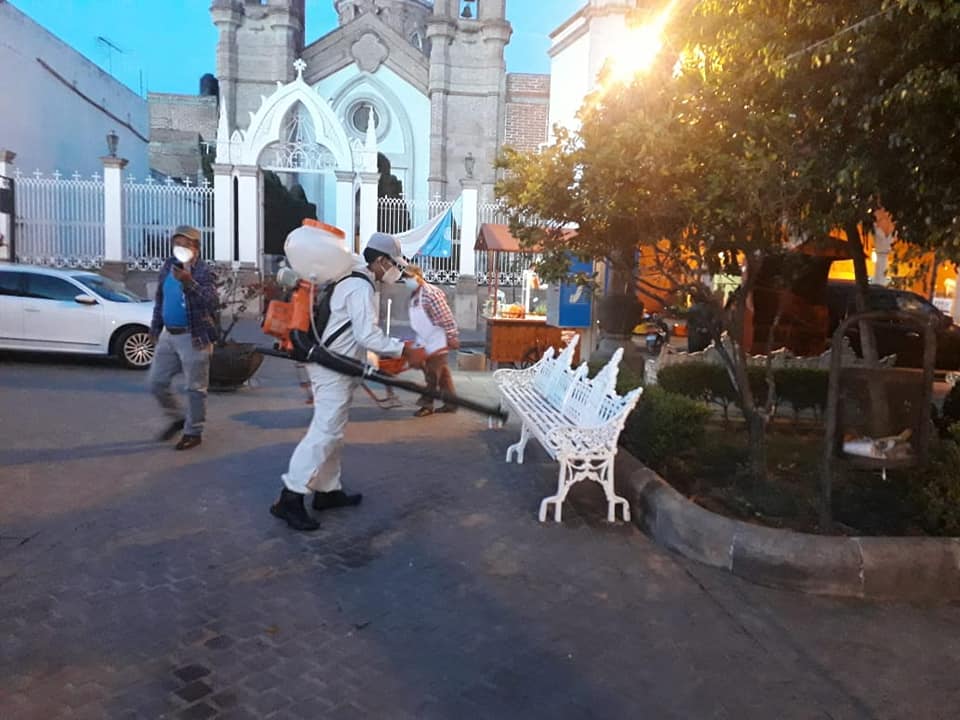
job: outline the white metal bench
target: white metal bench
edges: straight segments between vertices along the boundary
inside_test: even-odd
[[[493,376],[504,399],[522,420],[521,440],[507,449],[506,462],[516,453],[518,463],[523,463],[525,447],[531,436],[536,438],[552,458],[560,463],[557,493],[542,500],[539,511],[540,522],[545,521],[549,504],[554,503],[554,520],[560,522],[563,502],[572,485],[582,480],[594,480],[602,486],[608,503],[608,521],[615,521],[617,505],[621,507],[623,520],[630,521],[629,502],[616,494],[614,488],[614,462],[618,447],[617,442],[627,417],[635,406],[643,390],[638,388],[624,396],[617,395],[615,389],[622,349],[617,351],[606,366],[593,378],[588,378],[586,363],[573,370],[571,363],[579,336],[575,336],[558,356],[551,347],[534,366],[523,370],[498,369]]]

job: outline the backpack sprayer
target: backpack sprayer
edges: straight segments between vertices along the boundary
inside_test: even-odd
[[[256,348],[263,354],[301,362],[314,362],[338,373],[379,383],[389,388],[399,388],[488,416],[492,420],[506,422],[507,414],[502,408],[487,405],[394,377],[409,367],[405,360],[398,358],[382,358],[380,368],[344,355],[330,351],[321,339],[329,313],[329,303],[333,285],[350,274],[355,262],[355,257],[344,248],[345,233],[338,228],[313,220],[305,220],[303,226],[292,231],[287,237],[284,248],[290,267],[281,269],[277,276],[278,284],[288,290],[287,299],[270,301],[262,326],[263,333],[278,338],[274,348]],[[318,327],[315,309],[321,309],[323,327]],[[328,285],[325,289],[317,302],[317,288],[321,285]]]

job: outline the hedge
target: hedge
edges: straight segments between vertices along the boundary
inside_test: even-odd
[[[737,406],[739,397],[724,367],[716,364],[696,362],[668,366],[660,370],[657,383],[665,390],[691,398],[720,405],[726,418],[730,405]],[[773,372],[776,392],[775,402],[778,407],[788,403],[796,415],[805,410],[821,413],[825,410],[828,385],[828,370],[800,368],[775,368]],[[748,370],[748,378],[755,397],[759,400],[765,399],[767,390],[765,367],[750,366]]]

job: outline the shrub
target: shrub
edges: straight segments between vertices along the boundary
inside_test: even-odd
[[[828,388],[829,372],[821,369],[795,368],[783,368],[775,370],[775,377],[778,405],[786,402],[790,404],[794,411],[795,416],[805,410],[812,410],[819,414],[823,413],[826,407]]]
[[[944,400],[940,417],[940,421],[944,430],[957,423],[960,423],[960,381],[952,386]]]
[[[638,371],[620,362],[616,386],[616,392],[621,395],[625,394],[636,388],[645,385],[642,371]],[[588,373],[591,378],[596,376],[605,365],[605,363],[590,362],[588,365]]]
[[[659,470],[667,459],[701,443],[703,439],[709,412],[703,405],[687,397],[669,392],[655,385],[646,389],[632,414],[628,417],[621,440],[625,448],[646,464]]]
[[[730,405],[737,406],[739,398],[724,367],[710,363],[694,362],[665,367],[659,373],[658,382],[665,390],[691,398],[718,404],[723,408],[725,418]],[[828,384],[828,372],[820,369],[792,368],[779,368],[774,370],[777,406],[787,401],[793,407],[795,414],[807,409],[813,409],[821,412],[825,409]],[[748,369],[748,379],[756,401],[761,404],[766,400],[766,368],[751,365]]]
[[[931,534],[950,536],[960,535],[960,464],[960,424],[953,424],[949,430],[949,437],[932,446],[930,464],[917,474],[916,492],[920,515],[925,529]]]

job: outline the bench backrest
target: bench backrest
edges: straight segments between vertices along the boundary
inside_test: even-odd
[[[619,371],[619,364],[623,355],[623,348],[618,348],[610,360],[593,379],[582,375],[573,382],[562,408],[564,416],[577,426],[584,427],[593,427],[606,423],[619,412],[623,399],[616,394],[616,383]]]
[[[581,376],[585,371],[578,368],[575,372],[571,367],[572,357],[580,335],[574,335],[566,347],[556,358],[552,360],[553,348],[548,348],[542,359],[538,364],[539,370],[534,380],[534,388],[552,405],[558,409],[562,408],[570,387],[574,379]]]

